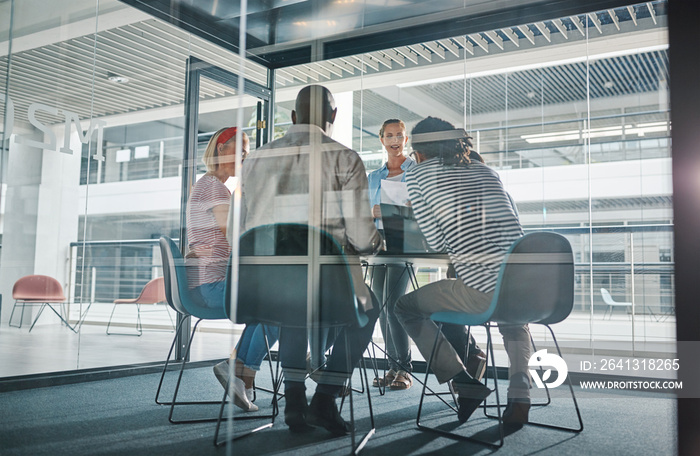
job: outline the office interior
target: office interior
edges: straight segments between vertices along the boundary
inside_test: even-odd
[[[191,185],[206,171],[200,160],[210,137],[221,127],[237,125],[251,137],[251,152],[288,131],[296,93],[307,84],[323,84],[333,93],[339,110],[332,138],[357,151],[369,173],[386,161],[378,131],[384,119],[401,118],[409,129],[426,116],[440,117],[467,131],[486,164],[496,170],[516,205],[524,232],[551,231],[564,235],[573,247],[575,262],[575,302],[570,316],[554,328],[575,373],[583,371],[578,357],[591,352],[627,359],[681,358],[680,341],[696,341],[698,315],[693,303],[700,246],[695,246],[697,191],[685,182],[697,167],[693,147],[698,89],[692,83],[693,60],[674,62],[698,41],[685,21],[697,7],[664,0],[646,2],[550,0],[482,1],[275,1],[93,0],[63,1],[10,0],[0,3],[0,109],[2,154],[0,158],[0,388],[6,391],[146,373],[163,364],[179,316],[165,305],[115,306],[113,301],[136,297],[147,282],[164,274],[157,240],[164,234],[176,240],[184,236],[184,208]],[[221,320],[202,322],[189,360],[204,366],[227,357],[244,326]],[[15,307],[12,288],[19,279],[34,273],[54,277],[62,286],[67,300],[54,311]],[[694,399],[683,398],[654,418],[672,427],[670,454],[693,454]],[[652,372],[654,378],[692,381],[692,353],[687,352],[680,371]],[[446,268],[415,261],[420,284],[446,277]],[[498,365],[508,364],[497,339]],[[545,330],[533,328],[534,338],[547,341]],[[378,327],[373,341],[383,344]]]

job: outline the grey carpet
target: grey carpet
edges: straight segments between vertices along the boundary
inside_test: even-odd
[[[221,448],[213,446],[214,423],[171,425],[167,419],[169,408],[155,404],[153,399],[159,376],[155,373],[101,381],[0,393],[0,455],[227,455],[308,455],[349,454],[350,438],[334,438],[321,429],[302,435],[291,434],[279,416],[273,428],[252,435]],[[371,455],[413,455],[436,454],[483,455],[493,453],[506,455],[671,455],[676,453],[676,401],[647,393],[587,394],[578,391],[585,429],[579,434],[528,426],[507,436],[503,447],[497,451],[476,443],[453,440],[418,430],[415,421],[420,391],[419,384],[407,391],[389,391],[382,397],[372,388],[372,396],[377,430],[362,454]],[[221,399],[222,392],[209,367],[187,370],[183,380],[183,399]],[[533,409],[531,418],[559,424],[575,425],[575,417],[571,400],[556,396],[550,406]],[[457,429],[463,433],[475,432],[486,439],[495,438],[496,421],[485,418],[480,410],[468,422]],[[455,419],[434,398],[425,406],[429,423],[455,429]],[[176,411],[178,417],[216,416],[219,406],[184,406]],[[361,431],[369,425],[367,400],[356,394],[355,409]],[[235,431],[254,427],[264,422],[256,421],[234,422]],[[262,412],[269,411],[269,395],[261,394],[257,400]],[[270,381],[262,372],[257,381],[262,386]],[[167,375],[169,386],[175,382],[175,372]],[[309,380],[309,398],[313,392],[313,383]]]

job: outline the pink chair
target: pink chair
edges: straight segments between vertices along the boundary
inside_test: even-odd
[[[20,328],[23,322],[24,310],[26,306],[42,305],[28,332],[32,332],[31,331],[47,305],[73,332],[78,332],[75,328],[71,326],[63,316],[61,312],[57,311],[52,304],[60,304],[62,307],[66,300],[61,284],[55,279],[51,277],[43,275],[31,275],[20,278],[14,285],[12,295],[15,302],[8,325]],[[22,307],[21,316],[19,325],[11,325],[14,312],[19,303]]]
[[[129,299],[118,299],[114,301],[114,304],[107,327],[106,332],[109,335],[115,334],[120,335],[142,335],[143,330],[140,317],[142,310],[140,305],[147,304],[164,304],[167,302],[166,298],[164,278],[158,277],[150,281],[146,284],[137,298]],[[137,311],[136,329],[137,333],[110,333],[109,330],[114,313],[118,305],[124,304],[131,304],[136,305]],[[169,317],[174,331],[174,324],[171,316],[167,309],[167,306],[163,306]]]

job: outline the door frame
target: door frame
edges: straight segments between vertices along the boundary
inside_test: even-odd
[[[186,226],[186,208],[191,189],[196,179],[196,160],[198,141],[199,95],[201,78],[205,77],[239,91],[239,75],[195,57],[191,56],[186,60],[186,78],[184,103],[185,111],[185,129],[183,153],[183,163],[181,185],[179,247],[184,256],[187,243]],[[271,112],[272,108],[273,92],[271,88],[243,78],[243,93],[257,98],[262,101],[262,106],[258,106],[256,128],[256,148],[261,146],[268,142],[274,127],[269,120],[273,118]],[[190,337],[191,325],[190,319],[178,314],[177,318],[180,323],[180,330],[175,355],[177,360],[182,360]],[[272,75],[268,75],[268,85],[272,79]]]

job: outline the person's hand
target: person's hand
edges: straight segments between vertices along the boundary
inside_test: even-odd
[[[408,207],[412,207],[411,202],[410,200],[407,200],[405,204]]]
[[[372,216],[375,218],[381,218],[381,213],[380,206],[378,205],[374,205],[372,209]]]

